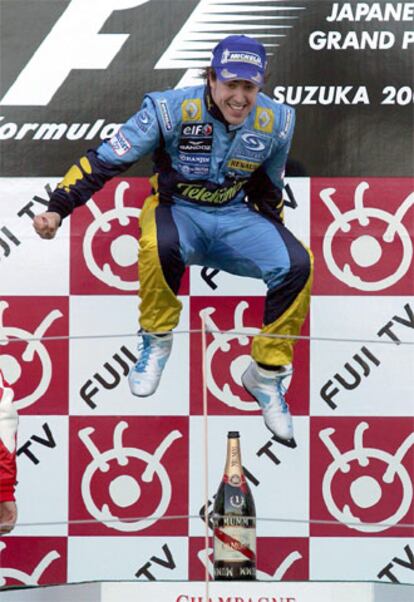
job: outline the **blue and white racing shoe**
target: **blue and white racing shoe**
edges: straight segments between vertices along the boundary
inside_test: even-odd
[[[138,349],[138,358],[136,363],[129,373],[128,379],[131,392],[134,396],[144,397],[152,395],[156,390],[159,384],[162,373],[171,352],[173,340],[173,334],[170,332],[164,335],[155,335],[141,331],[137,334],[140,338]]]
[[[283,366],[276,370],[268,370],[262,368],[253,360],[241,378],[244,388],[254,397],[261,407],[265,424],[275,437],[285,441],[293,440],[293,425],[289,407],[285,400],[285,395],[287,388],[285,385],[286,379],[292,376],[293,370],[292,365]]]

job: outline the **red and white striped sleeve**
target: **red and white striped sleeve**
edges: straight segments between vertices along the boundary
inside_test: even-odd
[[[0,370],[0,502],[9,501],[14,501],[14,490],[16,482],[16,443],[18,420],[18,414],[12,402],[14,394],[12,389],[7,385]]]

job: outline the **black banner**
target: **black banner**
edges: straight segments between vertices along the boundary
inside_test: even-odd
[[[286,102],[297,108],[297,125],[291,157],[301,163],[309,176],[411,176],[413,161],[413,94],[414,2],[335,2],[320,0],[230,2],[223,0],[117,0],[102,3],[97,0],[0,0],[1,39],[0,116],[1,176],[61,176],[76,157],[108,136],[139,107],[145,92],[196,83],[200,67],[208,64],[211,49],[222,36],[232,33],[245,33],[256,37],[266,44],[269,57],[269,74],[264,90],[278,102]],[[128,174],[145,176],[151,171],[149,158],[133,167]]]

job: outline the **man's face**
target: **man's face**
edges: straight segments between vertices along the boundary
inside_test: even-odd
[[[229,124],[236,125],[243,123],[255,104],[256,98],[260,88],[251,82],[244,80],[235,80],[223,82],[217,79],[213,80],[210,75],[209,81],[212,97],[215,103],[221,111],[224,117]]]

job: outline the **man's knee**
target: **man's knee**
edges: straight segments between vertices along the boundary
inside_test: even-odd
[[[307,280],[311,276],[313,269],[313,256],[310,250],[302,246],[302,252],[297,254],[293,263],[291,266],[291,269],[295,274],[298,277],[302,280]]]

